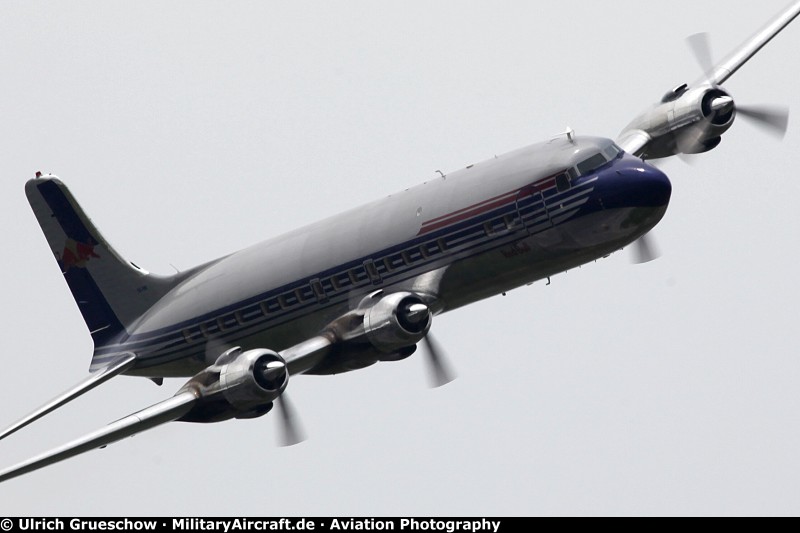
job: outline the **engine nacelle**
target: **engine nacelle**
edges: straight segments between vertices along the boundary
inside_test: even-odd
[[[284,391],[288,383],[288,374],[285,361],[276,352],[265,349],[257,349],[242,353],[220,369],[219,386],[224,397],[234,408],[243,411],[272,402]]]
[[[432,322],[432,315],[430,310],[420,297],[414,294],[406,292],[398,292],[383,297],[365,312],[363,325],[365,335],[374,348],[383,353],[390,354],[415,345],[427,334]]]
[[[719,145],[722,136],[733,124],[736,114],[736,110],[733,99],[722,88],[705,85],[695,88],[679,87],[668,93],[661,102],[635,119],[621,134],[621,139],[638,135],[642,132],[652,140],[642,156],[651,159],[666,157],[682,153],[694,154],[709,151]]]
[[[234,417],[241,418],[254,418],[267,413],[272,408],[272,402],[280,396],[287,386],[289,377],[286,363],[280,355],[273,351],[265,349],[258,349],[242,352],[240,348],[234,348],[221,355],[215,363],[192,378],[179,392],[191,391],[199,398],[192,410],[179,420],[204,423],[226,420]]]

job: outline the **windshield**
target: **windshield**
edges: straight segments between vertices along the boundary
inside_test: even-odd
[[[576,167],[578,176],[582,176],[588,174],[619,157],[622,151],[619,147],[612,143],[601,152],[593,155],[580,162]]]

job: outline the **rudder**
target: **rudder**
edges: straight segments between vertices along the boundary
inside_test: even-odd
[[[162,296],[186,277],[187,273],[169,277],[154,276],[122,258],[101,235],[64,184],[54,176],[45,176],[27,181],[25,188],[28,200],[57,261],[93,339],[96,348],[113,343]]]

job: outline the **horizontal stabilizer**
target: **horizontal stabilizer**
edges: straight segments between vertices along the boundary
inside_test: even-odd
[[[8,480],[80,454],[109,444],[126,437],[178,419],[185,415],[192,407],[197,400],[195,394],[187,391],[110,424],[103,428],[69,443],[14,466],[0,473],[0,483]]]
[[[10,426],[0,434],[0,440],[6,437],[72,400],[125,371],[132,367],[136,359],[135,354],[127,353],[119,356],[111,361],[108,365],[92,374],[86,379],[53,399],[35,411]]]

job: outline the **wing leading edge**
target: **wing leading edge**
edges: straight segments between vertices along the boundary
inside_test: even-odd
[[[176,420],[188,413],[196,402],[198,398],[191,391],[182,392],[171,398],[114,422],[103,428],[55,449],[18,464],[0,473],[0,482],[2,482],[83,453],[90,450],[104,446],[124,438],[168,422]]]
[[[131,368],[137,359],[133,353],[125,353],[112,360],[108,365],[92,374],[81,382],[53,399],[35,411],[16,422],[0,433],[0,440],[12,434],[81,395]]]
[[[788,8],[777,17],[730,54],[713,70],[707,81],[713,85],[722,85],[765,46],[793,21],[800,15],[800,2],[794,2],[792,6]]]

